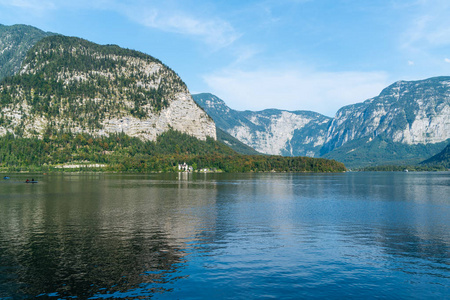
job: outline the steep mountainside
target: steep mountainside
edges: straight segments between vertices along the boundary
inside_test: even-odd
[[[327,117],[317,113],[306,111],[294,111],[294,112],[272,109],[257,112],[247,111],[238,111],[230,109],[223,101],[213,94],[201,94],[193,95],[194,100],[213,118],[217,126],[242,142],[260,152],[268,154],[291,156],[316,156],[324,142],[331,119]]]
[[[450,168],[450,144],[448,144],[442,151],[430,158],[422,162],[421,164],[428,165],[438,165],[443,166],[447,168]]]
[[[135,51],[124,49],[114,45],[102,46],[77,38],[58,36],[50,36],[39,41],[28,53],[18,74],[14,76],[4,78],[0,83],[0,101],[1,105],[0,126],[0,134],[11,132],[23,137],[40,136],[50,127],[77,132],[85,132],[98,136],[121,132],[145,140],[155,140],[157,136],[166,131],[172,129],[187,133],[203,140],[207,137],[216,138],[216,131],[214,122],[192,99],[186,86],[176,73],[151,56]]]
[[[290,112],[275,110],[256,112],[247,111],[243,112],[232,110],[220,99],[210,94],[193,95],[194,100],[210,114],[219,127],[246,144],[263,153],[292,156],[299,155],[320,156],[344,162],[348,167],[357,167],[370,165],[407,163],[412,164],[417,163],[435,154],[447,144],[450,137],[450,77],[437,77],[424,80],[407,82],[403,81],[397,82],[383,90],[378,96],[357,104],[341,108],[333,119],[311,112]]]
[[[21,64],[28,50],[43,38],[54,34],[53,33],[45,32],[31,26],[23,25],[4,26],[0,24],[0,80],[5,77],[10,76],[18,72]]]
[[[262,154],[258,152],[252,148],[241,142],[240,141],[224,131],[217,127],[216,126],[217,140],[225,144],[238,153],[248,155],[259,155]]]
[[[350,141],[365,138],[374,138],[381,135],[393,141],[408,145],[431,144],[442,142],[450,138],[450,77],[437,77],[424,80],[407,82],[403,81],[396,82],[382,91],[378,96],[361,103],[344,107],[338,111],[329,128],[325,144],[321,152],[325,154],[341,146]]]

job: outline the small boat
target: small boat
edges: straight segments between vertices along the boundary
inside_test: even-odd
[[[5,180],[9,180],[11,178],[8,176],[4,176],[3,180],[4,179]]]
[[[38,181],[36,180],[26,180],[25,183],[38,183]]]

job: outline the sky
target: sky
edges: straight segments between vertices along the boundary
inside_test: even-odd
[[[210,92],[224,100],[233,110],[261,110],[271,108],[290,110],[311,110],[331,117],[343,106],[360,102],[378,95],[385,87],[399,80],[420,80],[435,76],[450,76],[450,1],[446,0],[241,0],[170,0],[160,1],[146,0],[0,0],[0,25],[22,24],[31,25],[43,30],[70,36],[77,36],[99,44],[114,44],[149,54],[161,60],[178,74],[187,85],[191,93]]]

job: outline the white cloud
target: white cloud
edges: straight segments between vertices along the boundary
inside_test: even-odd
[[[186,10],[182,11],[169,7],[150,5],[133,5],[128,3],[124,6],[120,5],[116,7],[118,13],[124,13],[133,21],[148,27],[167,32],[176,33],[199,39],[213,48],[221,48],[231,44],[241,36],[229,22],[219,18],[198,16]]]
[[[211,45],[215,45],[220,47],[229,45],[235,41],[238,37],[233,28],[229,23],[221,20],[202,20],[191,16],[180,14],[168,14],[152,13],[142,20],[142,23],[147,26],[159,29],[165,31],[200,37],[207,43]]]
[[[412,60],[408,61],[408,65],[412,66],[413,65],[415,64],[414,61],[410,61]]]
[[[450,59],[449,58],[445,58],[444,60],[446,63],[450,63]]]
[[[41,15],[48,11],[53,10],[56,8],[54,1],[50,0],[0,0],[0,5],[8,6],[13,7],[29,13],[32,13],[37,15]]]
[[[212,93],[223,99],[231,108],[239,110],[260,110],[270,108],[293,110],[312,110],[330,116],[334,115],[338,109],[345,105],[360,102],[377,95],[388,85],[387,73],[381,72],[330,72],[302,71],[292,68],[287,69],[250,71],[230,70],[205,76],[204,78]]]
[[[196,8],[182,7],[182,2],[177,2],[153,1],[131,0],[127,1],[115,0],[102,0],[90,1],[86,0],[68,1],[46,0],[0,0],[0,5],[15,7],[28,14],[41,16],[47,13],[55,13],[54,11],[60,9],[81,9],[88,10],[90,9],[112,11],[125,16],[134,22],[145,26],[167,32],[175,33],[198,39],[214,48],[221,48],[230,45],[241,36],[230,23],[220,18],[205,16],[198,14]]]

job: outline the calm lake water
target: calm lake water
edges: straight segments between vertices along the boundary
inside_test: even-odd
[[[280,299],[316,298],[339,299],[357,298],[450,299],[450,173],[409,173],[285,174],[185,174],[125,175],[89,174],[34,176],[39,184],[24,184],[27,175],[11,175],[11,179],[0,181],[0,299],[120,299]]]

